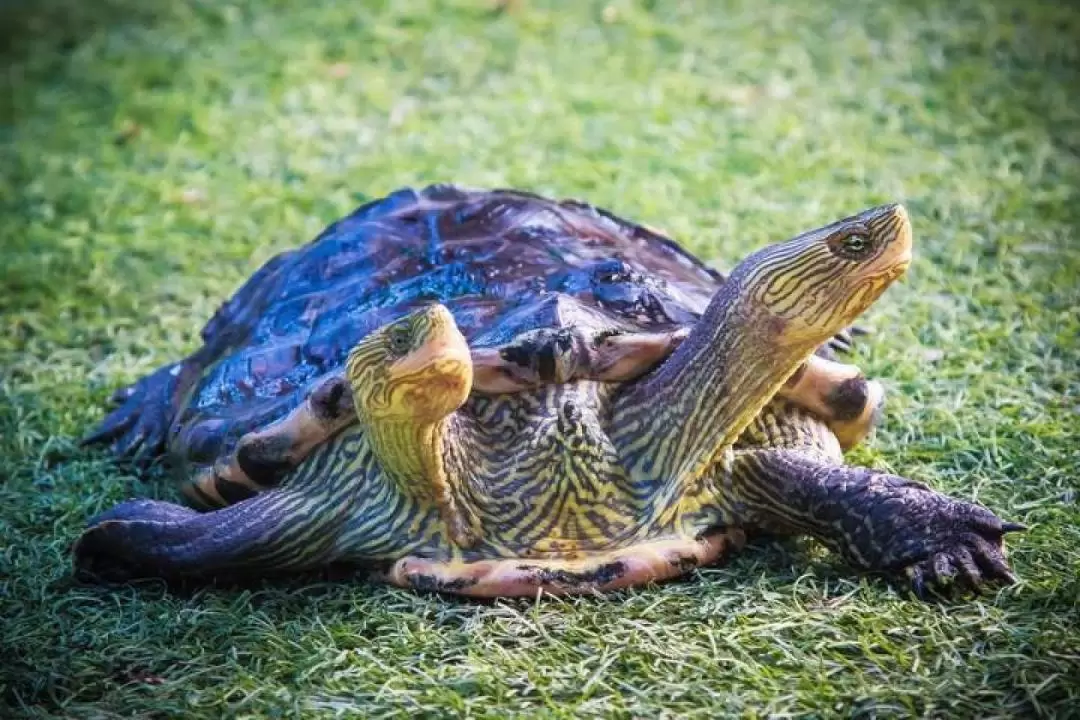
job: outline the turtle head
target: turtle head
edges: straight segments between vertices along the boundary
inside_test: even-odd
[[[346,374],[352,389],[358,416],[370,420],[393,420],[421,425],[437,422],[456,410],[466,401],[472,386],[472,364],[468,345],[448,309],[441,304],[433,304],[379,328],[368,335],[353,348],[346,363]]]
[[[873,208],[755,252],[737,265],[686,338],[659,368],[620,394],[613,415],[626,430],[615,435],[630,471],[649,477],[670,477],[673,483],[689,482],[716,465],[758,413],[817,347],[852,323],[911,263],[912,233],[907,213],[899,203]],[[642,441],[637,418],[655,416],[646,441]],[[681,490],[672,490],[668,497],[680,497]],[[617,419],[629,418],[623,425]]]
[[[891,204],[876,207],[756,252],[737,266],[731,278],[741,298],[748,301],[754,312],[764,314],[760,327],[777,333],[774,342],[783,345],[818,345],[849,325],[878,298],[891,283],[905,272],[912,258],[912,233],[909,218],[902,204]]]

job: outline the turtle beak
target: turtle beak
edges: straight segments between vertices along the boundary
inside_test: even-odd
[[[419,373],[458,374],[466,371],[471,379],[472,364],[470,351],[466,340],[458,328],[450,311],[443,305],[437,304],[426,308],[418,319],[421,328],[421,338],[414,350],[393,365],[393,374],[401,376],[407,376]]]
[[[901,276],[911,264],[913,253],[913,236],[911,222],[905,207],[901,204],[896,203],[876,208],[868,212],[869,218],[867,224],[877,233],[888,238],[884,251],[875,264],[881,266],[881,273],[888,282]]]
[[[450,312],[444,306],[438,305],[423,310],[423,315],[417,318],[418,332],[417,343],[412,352],[394,363],[390,371],[398,384],[408,388],[410,412],[414,420],[422,422],[435,422],[462,406],[467,400],[472,388],[473,376],[473,365],[467,341],[458,328]]]

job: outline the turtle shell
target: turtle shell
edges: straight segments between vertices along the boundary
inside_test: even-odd
[[[425,304],[439,302],[448,307],[472,347],[495,347],[528,330],[587,324],[601,330],[664,331],[696,322],[724,278],[668,238],[595,207],[575,201],[555,201],[517,190],[475,191],[440,184],[419,191],[403,189],[365,205],[332,225],[307,245],[272,257],[221,307],[201,332],[204,346],[182,363],[158,371],[171,377],[170,400],[157,404],[167,416],[143,426],[152,428],[140,441],[155,454],[162,451],[167,427],[169,453],[197,463],[211,462],[244,434],[284,416],[301,402],[308,388],[328,374],[341,370],[352,347],[367,333]],[[118,394],[121,400],[140,394],[141,413],[153,412],[138,384]]]

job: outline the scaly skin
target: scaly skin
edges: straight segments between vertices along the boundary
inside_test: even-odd
[[[1001,533],[1008,529],[992,514],[914,484],[839,465],[840,443],[824,424],[792,407],[764,409],[818,345],[854,320],[908,266],[911,231],[904,209],[888,205],[757,252],[738,266],[689,335],[659,368],[637,381],[616,385],[581,379],[541,386],[528,393],[470,397],[472,370],[468,348],[447,310],[434,305],[372,333],[354,348],[346,368],[358,421],[312,451],[280,487],[205,516],[146,501],[123,504],[95,519],[75,550],[83,570],[174,575],[235,570],[296,570],[342,561],[376,564],[382,579],[407,586],[482,596],[603,591],[668,578],[715,559],[741,543],[743,529],[763,528],[814,534],[865,569],[908,573],[915,583],[946,578],[951,568],[973,583],[1010,578],[1001,551]]]
[[[1016,581],[1005,558],[1003,536],[1024,526],[1003,522],[986,508],[938,493],[921,482],[864,468],[844,465],[836,436],[814,414],[777,399],[759,416],[738,443],[731,465],[731,491],[744,509],[741,520],[747,526],[779,534],[809,534],[862,570],[880,572],[907,579],[920,596],[927,587],[942,589],[956,582],[974,590],[996,581],[1010,583]]]
[[[448,538],[438,506],[432,501],[417,503],[381,472],[373,450],[359,427],[349,428],[315,453],[285,487],[208,515],[149,499],[124,503],[95,519],[76,550],[82,571],[104,578],[302,570],[338,562],[354,562],[379,568],[374,578],[418,590],[435,590],[477,597],[598,592],[667,579],[716,561],[742,546],[743,533],[759,530],[785,534],[810,534],[841,554],[858,569],[888,573],[920,590],[958,582],[976,588],[992,582],[1013,580],[1004,555],[1002,534],[1019,526],[1002,522],[985,508],[948,497],[912,481],[842,464],[838,442],[826,425],[812,415],[778,401],[771,404],[741,437],[733,455],[705,480],[703,491],[712,501],[682,518],[681,526],[641,525],[604,547],[589,545],[574,537],[554,538],[569,518],[588,509],[564,487],[555,502],[574,506],[561,518],[538,516],[529,496],[517,497],[523,503],[515,514],[507,503],[485,505],[480,524],[487,531],[481,543],[465,551]],[[552,386],[544,403],[565,402],[591,389]],[[520,402],[486,412],[532,419]],[[541,522],[529,536],[516,531],[520,526]],[[535,464],[542,466],[558,458],[545,454]],[[543,493],[542,482],[531,492]]]

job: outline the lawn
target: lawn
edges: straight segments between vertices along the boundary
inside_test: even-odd
[[[516,1],[499,10],[490,0],[364,2],[16,0],[0,8],[0,717],[324,716],[625,717],[803,716],[1080,717],[1080,45],[1080,11],[1048,2],[751,2]],[[154,583],[114,588],[79,585],[70,576],[69,547],[88,516],[129,496],[178,497],[164,476],[142,477],[76,441],[101,418],[109,392],[197,346],[199,328],[221,300],[273,253],[302,242],[367,198],[439,180],[580,197],[658,227],[724,268],[752,249],[880,202],[903,200],[914,218],[917,258],[908,276],[873,308],[854,361],[889,385],[890,405],[881,430],[851,459],[913,476],[1031,527],[1008,539],[1020,585],[950,602],[921,602],[876,577],[859,576],[811,542],[757,543],[729,564],[697,572],[686,581],[597,599],[475,603],[326,579],[173,591]]]

